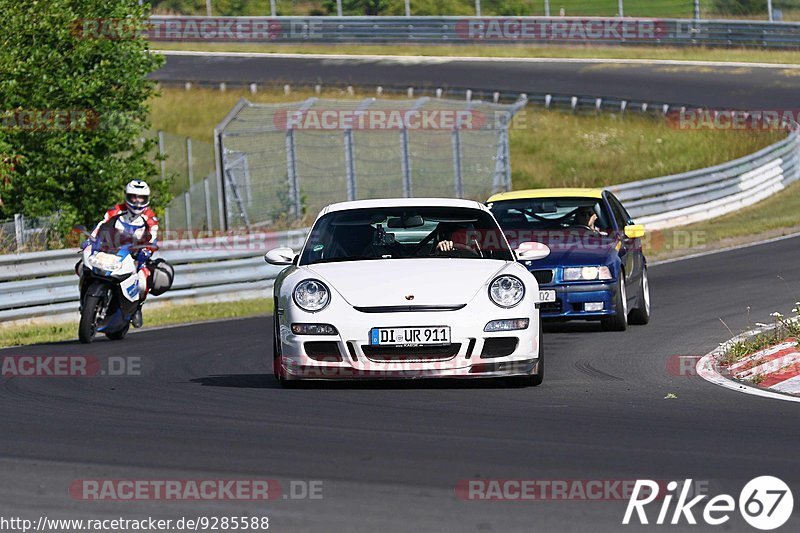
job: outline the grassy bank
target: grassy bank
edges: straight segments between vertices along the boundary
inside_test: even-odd
[[[336,45],[290,44],[198,43],[153,43],[152,48],[160,50],[190,50],[214,52],[249,52],[254,53],[385,55],[462,57],[515,57],[581,59],[641,59],[736,62],[782,64],[800,64],[797,50],[769,50],[734,48],[618,46],[586,45],[518,45],[505,43],[501,45],[414,45],[344,44]]]
[[[778,132],[679,131],[660,119],[630,114],[622,116],[609,114],[574,115],[559,111],[550,111],[531,106],[516,117],[510,138],[513,187],[520,188],[555,186],[602,186],[686,171],[722,163],[751,153],[780,139],[783,134]],[[296,102],[315,95],[312,91],[294,91],[288,95],[273,89],[251,94],[247,91],[163,88],[160,97],[151,102],[153,127],[204,142],[210,147],[213,128],[241,97],[265,103]],[[319,95],[324,98],[349,98],[342,89],[330,89]],[[356,91],[355,98],[363,99],[375,94]]]
[[[210,320],[229,319],[268,314],[272,312],[273,304],[272,300],[267,298],[232,302],[189,304],[165,304],[153,309],[144,308],[145,327],[142,331],[155,327],[177,324],[194,323]],[[62,323],[18,325],[0,325],[0,347],[75,340],[77,343],[77,321]]]

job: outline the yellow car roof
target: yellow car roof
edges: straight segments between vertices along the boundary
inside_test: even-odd
[[[488,199],[487,202],[494,202],[508,200],[567,197],[574,198],[602,198],[603,189],[593,188],[546,188],[544,189],[534,189],[513,191],[495,194]]]

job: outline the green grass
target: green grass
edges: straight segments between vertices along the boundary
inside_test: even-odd
[[[145,330],[150,327],[199,322],[210,320],[227,319],[264,315],[272,313],[273,303],[271,299],[265,298],[230,302],[187,304],[165,304],[154,309],[144,308]],[[77,338],[77,321],[49,324],[8,325],[0,325],[0,347],[45,343],[72,340]]]
[[[177,43],[152,43],[153,48],[161,50],[183,50],[276,53],[321,54],[388,55],[505,57],[521,57],[597,59],[649,59],[699,61],[745,62],[796,64],[800,62],[800,56],[797,51],[768,50],[736,48],[671,47],[572,45],[516,45],[512,44],[492,45],[378,45],[370,44],[325,45],[301,44]]]

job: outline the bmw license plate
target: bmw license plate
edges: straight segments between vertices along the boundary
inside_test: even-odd
[[[552,290],[539,290],[539,303],[553,302],[557,301],[556,300],[556,291]]]
[[[370,331],[370,345],[399,346],[447,345],[451,343],[451,332],[449,326],[437,326],[435,327],[407,327],[385,328],[372,328]]]

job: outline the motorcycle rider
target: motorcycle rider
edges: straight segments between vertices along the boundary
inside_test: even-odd
[[[88,246],[96,238],[101,228],[113,220],[113,228],[123,233],[123,237],[142,246],[138,251],[135,258],[139,275],[140,298],[138,307],[131,318],[131,324],[136,328],[143,326],[143,319],[141,310],[149,290],[148,281],[150,274],[147,264],[148,260],[157,249],[158,221],[155,212],[149,208],[151,192],[147,182],[140,180],[133,180],[125,187],[125,202],[116,205],[107,210],[104,217],[97,225],[91,234],[91,239],[87,240],[82,247]]]

